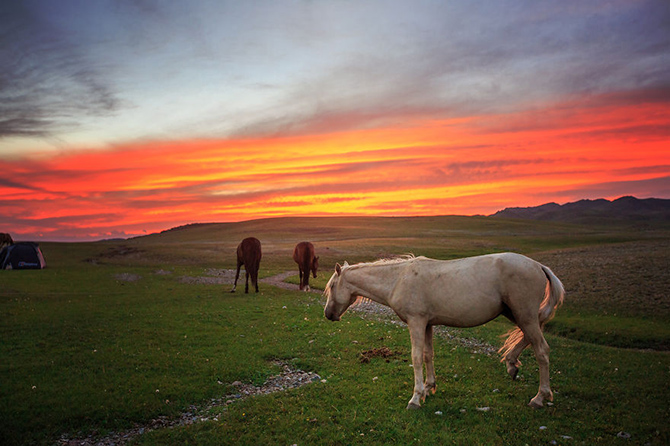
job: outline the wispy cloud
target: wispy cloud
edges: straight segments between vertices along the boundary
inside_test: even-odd
[[[0,8],[0,112],[0,137],[47,137],[78,126],[81,116],[106,115],[119,109],[120,101],[109,82],[102,74],[103,67],[85,57],[79,43],[69,40],[66,30],[59,29],[43,19],[38,12],[30,8],[28,2],[3,2]]]

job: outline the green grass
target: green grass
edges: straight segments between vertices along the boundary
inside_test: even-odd
[[[163,415],[171,417],[234,391],[230,383],[237,380],[259,384],[280,370],[271,361],[278,358],[327,379],[295,390],[248,399],[214,411],[219,420],[148,433],[137,439],[138,444],[542,444],[668,444],[670,358],[667,352],[642,351],[638,348],[668,349],[667,300],[657,298],[666,285],[667,237],[657,234],[628,234],[562,225],[491,221],[485,219],[439,218],[431,220],[382,219],[383,226],[370,226],[379,220],[334,219],[303,234],[295,220],[253,222],[265,245],[261,277],[296,268],[290,256],[294,243],[306,237],[315,242],[323,270],[311,286],[323,288],[335,262],[371,260],[381,255],[408,252],[442,258],[507,250],[527,252],[553,268],[569,289],[566,303],[548,329],[555,405],[538,411],[525,407],[538,385],[537,365],[531,351],[522,354],[521,379],[511,382],[497,356],[479,354],[443,337],[436,341],[438,393],[429,398],[421,411],[404,410],[412,391],[409,336],[405,327],[349,312],[339,324],[326,321],[320,295],[286,291],[261,284],[260,294],[227,293],[229,286],[185,284],[179,277],[202,275],[206,268],[233,268],[235,246],[250,229],[241,225],[211,225],[128,241],[81,244],[41,244],[50,268],[42,271],[1,271],[0,302],[0,444],[54,444],[63,433],[73,436],[122,430]],[[459,336],[474,337],[498,346],[510,324],[500,318],[480,328],[453,331]],[[359,353],[382,345],[404,353],[387,361],[378,358],[362,365]],[[620,430],[632,434],[628,441],[616,437]],[[646,274],[652,274],[656,284],[651,286]]]

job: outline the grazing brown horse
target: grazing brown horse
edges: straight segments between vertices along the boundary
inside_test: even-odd
[[[315,256],[315,252],[313,244],[309,242],[299,242],[294,249],[293,257],[294,261],[299,265],[300,285],[299,289],[301,290],[310,291],[309,282],[310,269],[315,279],[317,277],[318,263],[319,257]]]
[[[252,284],[255,288],[255,292],[259,292],[258,283],[258,273],[262,254],[260,241],[252,236],[244,239],[238,246],[237,251],[237,270],[233,287],[231,292],[235,292],[241,266],[244,265],[246,277],[245,286],[245,293],[248,293],[249,285],[249,278],[251,275]]]
[[[11,245],[15,243],[10,235],[11,234],[6,233],[0,233],[0,247],[4,246],[5,245]]]

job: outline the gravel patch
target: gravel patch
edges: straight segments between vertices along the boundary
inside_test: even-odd
[[[466,348],[475,354],[483,354],[490,356],[497,353],[498,348],[484,341],[470,337],[465,337],[460,335],[460,330],[444,326],[433,326],[434,335]],[[407,325],[399,319],[395,313],[391,308],[368,299],[364,298],[359,298],[348,310],[349,312],[356,313],[360,315],[369,315],[382,322],[406,327]]]
[[[218,421],[218,415],[211,415],[212,409],[219,407],[226,411],[227,406],[254,396],[263,395],[300,387],[322,379],[318,374],[295,369],[288,363],[281,361],[273,361],[273,364],[280,366],[282,370],[279,374],[271,377],[261,386],[236,381],[231,384],[235,389],[234,393],[228,394],[218,398],[212,399],[207,403],[201,406],[190,405],[189,411],[183,413],[177,418],[162,416],[123,432],[111,432],[103,437],[94,434],[84,437],[73,437],[69,435],[64,435],[58,440],[57,445],[62,446],[117,446],[127,444],[140,435],[154,430],[186,426],[205,421]]]
[[[228,269],[221,269],[207,268],[205,271],[203,276],[182,276],[178,279],[181,283],[192,284],[203,284],[207,285],[222,284],[228,284],[232,285],[234,282],[236,270]],[[244,279],[244,270],[240,270],[240,277]]]
[[[119,273],[121,274],[116,274],[112,277],[116,280],[120,282],[134,282],[139,281],[142,277],[143,276],[131,273]]]

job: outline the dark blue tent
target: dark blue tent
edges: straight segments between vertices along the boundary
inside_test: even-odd
[[[46,267],[46,263],[38,244],[31,242],[20,242],[4,247],[0,253],[0,269],[41,269]]]

